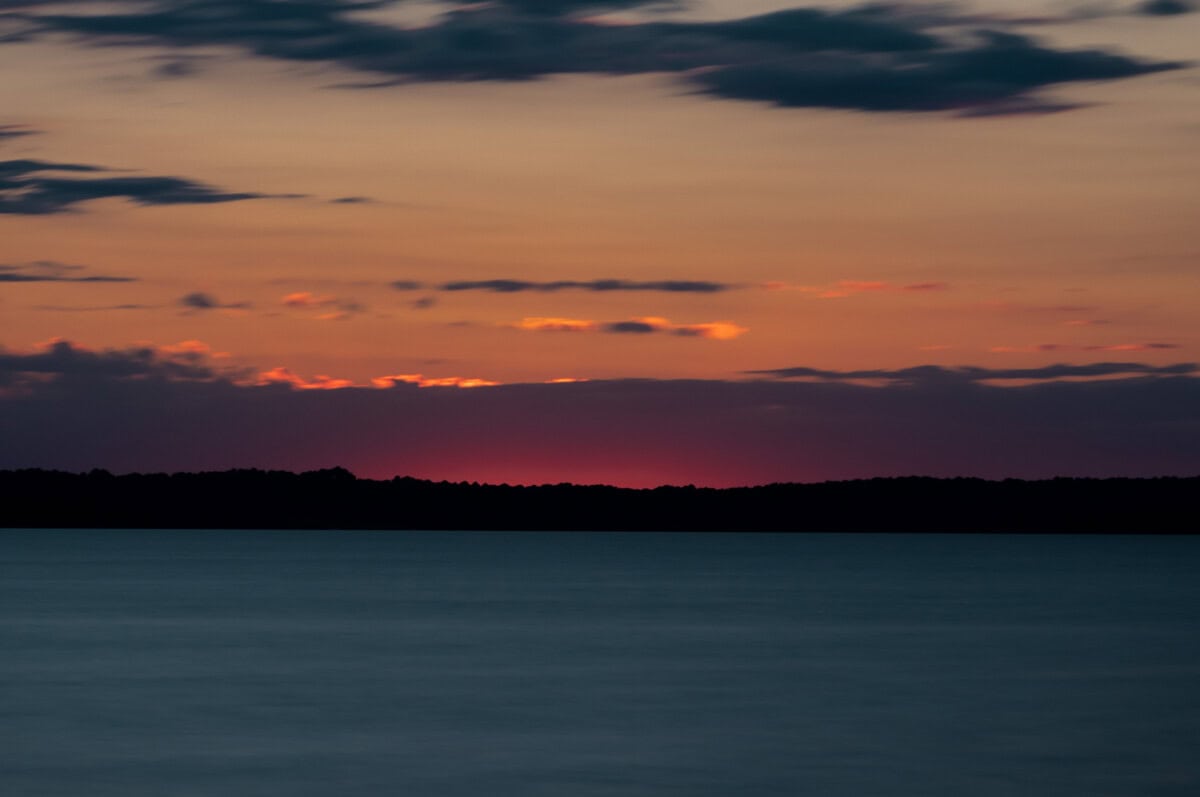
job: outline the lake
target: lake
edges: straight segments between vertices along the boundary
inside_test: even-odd
[[[1193,797],[1200,789],[1200,537],[899,535],[0,530],[0,792],[23,797],[343,797],[401,795],[416,797],[935,797]]]

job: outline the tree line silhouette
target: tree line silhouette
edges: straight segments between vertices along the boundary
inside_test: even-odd
[[[847,532],[1196,533],[1200,477],[1122,478],[1058,478],[1040,481],[912,477],[715,489],[679,486],[638,489],[567,484],[523,486],[438,482],[399,477],[389,480],[360,479],[341,467],[300,473],[251,469],[219,472],[115,475],[103,470],[80,473],[33,469],[0,471],[0,527],[26,528],[404,529]]]

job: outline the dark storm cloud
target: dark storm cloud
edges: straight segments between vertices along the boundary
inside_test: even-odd
[[[1030,95],[1041,87],[1072,81],[1117,79],[1178,67],[1174,64],[1146,62],[1098,50],[1059,51],[997,30],[971,33],[978,19],[943,14],[926,17],[896,7],[876,6],[841,11],[801,8],[718,22],[598,23],[574,12],[646,5],[636,0],[586,3],[527,0],[461,4],[425,28],[397,28],[367,20],[354,13],[390,4],[329,0],[166,0],[136,3],[128,13],[75,15],[31,12],[23,18],[44,31],[73,33],[101,43],[149,42],[176,46],[233,45],[262,56],[299,61],[325,61],[391,78],[378,84],[408,80],[515,80],[570,73],[623,74],[684,73],[684,81],[701,92],[728,98],[762,101],[782,106],[808,106],[880,111],[976,110],[993,105],[1027,112],[1038,109],[1064,110],[1063,102],[1043,105]]]
[[[66,282],[73,283],[125,283],[137,281],[134,277],[82,274],[86,267],[64,264],[53,261],[38,261],[25,264],[0,264],[0,283]]]
[[[1195,6],[1191,3],[1184,0],[1149,0],[1139,6],[1139,10],[1142,14],[1154,16],[1170,16],[1190,13],[1195,10]]]
[[[695,33],[709,33],[725,40],[781,45],[795,51],[845,51],[878,52],[916,51],[937,49],[941,44],[937,38],[916,28],[914,19],[894,15],[886,6],[837,12],[804,8],[788,9],[742,19],[717,22],[660,26]]]
[[[189,179],[161,176],[77,177],[64,175],[105,173],[111,170],[91,165],[23,159],[0,161],[0,214],[44,215],[67,212],[79,203],[106,198],[124,198],[141,205],[211,204],[269,197],[264,194],[244,192],[227,192]]]
[[[1177,376],[1194,374],[1200,371],[1200,366],[1191,363],[1157,366],[1138,363],[1105,362],[1079,365],[1061,364],[1032,368],[1001,369],[967,366],[954,367],[924,366],[893,370],[882,369],[841,371],[799,367],[750,371],[745,373],[785,379],[810,379],[834,381],[863,380],[887,380],[899,383],[942,383],[953,382],[968,383],[992,380],[1053,380],[1057,379],[1141,375]]]
[[[1004,371],[968,369],[978,374],[1045,377],[1031,384],[1003,387],[970,379],[921,378],[871,387],[835,379],[813,381],[619,380],[546,385],[522,384],[471,389],[423,388],[401,382],[385,389],[299,390],[283,384],[248,386],[220,373],[200,355],[186,361],[150,348],[90,353],[60,342],[45,352],[0,354],[0,467],[108,468],[112,470],[190,470],[253,466],[304,469],[341,464],[363,475],[405,474],[440,479],[530,478],[530,462],[550,481],[662,479],[679,483],[723,484],[920,474],[1019,477],[1200,474],[1200,379],[1193,364],[1162,368],[1134,363]],[[1053,375],[1113,374],[1113,379],[1054,382]],[[943,373],[936,368],[853,372],[859,374]]]
[[[651,281],[636,281],[620,279],[599,279],[587,281],[532,281],[509,279],[495,279],[479,281],[455,281],[442,284],[438,289],[445,292],[482,291],[498,293],[541,292],[555,292],[569,290],[579,290],[593,292],[639,292],[714,293],[726,291],[736,287],[729,284],[707,281],[675,280]],[[399,282],[392,285],[400,290],[411,290],[416,288],[398,286],[414,286],[418,283]]]
[[[246,309],[250,307],[249,302],[223,303],[213,295],[203,292],[192,292],[181,297],[178,301],[179,305],[193,311],[203,311],[219,309]]]
[[[682,6],[682,0],[492,0],[490,5],[507,8],[524,13],[547,16],[565,16],[582,12],[594,12],[650,6],[655,6],[664,8]],[[458,0],[455,4],[461,6],[469,6],[477,3],[472,0]]]
[[[783,106],[822,106],[877,111],[976,109],[1005,104],[1039,87],[1072,81],[1117,79],[1173,67],[1168,64],[1150,65],[1096,50],[1056,51],[1040,47],[1027,38],[1004,33],[984,32],[978,47],[900,59],[849,59],[839,54],[812,54],[767,62],[733,66],[697,74],[693,79],[708,90],[720,95],[768,102]],[[1065,110],[1060,103],[1047,110]]]

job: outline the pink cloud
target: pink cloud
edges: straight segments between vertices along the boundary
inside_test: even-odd
[[[666,318],[651,316],[635,318],[623,321],[603,323],[593,320],[556,317],[528,317],[510,326],[524,331],[543,332],[598,332],[639,334],[660,333],[725,341],[735,339],[748,332],[748,328],[727,320],[686,324],[675,323]]]

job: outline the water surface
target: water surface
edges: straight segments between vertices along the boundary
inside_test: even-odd
[[[1200,794],[1200,538],[1173,537],[182,531],[9,531],[0,535],[0,792],[26,797],[407,796],[421,797],[819,796],[824,797],[1162,797]]]

